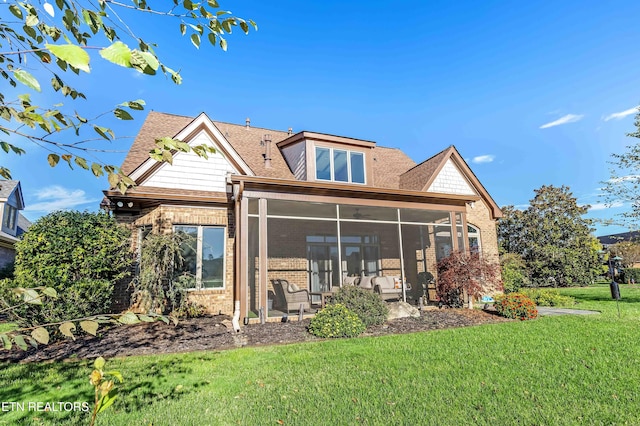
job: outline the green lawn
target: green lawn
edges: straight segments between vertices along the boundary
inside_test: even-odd
[[[562,290],[580,301],[576,308],[602,310],[602,315],[549,317],[527,322],[516,322],[397,336],[327,341],[283,346],[239,349],[230,351],[181,355],[135,357],[109,360],[106,368],[120,370],[125,377],[120,398],[97,422],[102,425],[215,425],[222,424],[265,425],[282,423],[292,425],[329,424],[411,424],[458,425],[462,424],[529,425],[638,424],[640,416],[640,289],[621,288],[620,320],[607,286]],[[88,361],[29,365],[3,365],[0,371],[0,401],[90,401],[93,393],[87,381],[90,368]],[[0,412],[0,424],[87,424],[88,414]]]

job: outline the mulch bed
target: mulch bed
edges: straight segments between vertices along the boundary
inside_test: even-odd
[[[236,334],[230,327],[230,316],[219,315],[203,318],[184,320],[175,326],[158,322],[116,327],[105,330],[96,337],[87,335],[79,337],[74,341],[61,341],[24,352],[17,348],[7,351],[0,351],[0,361],[25,362],[72,359],[90,359],[100,356],[109,358],[126,356],[199,351],[216,351],[248,346],[272,345],[321,340],[308,333],[307,328],[310,320],[256,324],[242,327],[242,331]],[[385,324],[367,329],[363,336],[376,336],[417,332],[456,327],[461,327],[508,321],[492,312],[464,309],[441,309],[422,311],[420,318],[403,318],[389,321]]]

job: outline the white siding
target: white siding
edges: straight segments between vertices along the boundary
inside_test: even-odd
[[[238,172],[220,152],[219,147],[204,133],[199,133],[189,144],[196,145],[206,144],[214,146],[218,152],[210,154],[208,159],[202,158],[192,152],[186,153],[180,152],[173,156],[173,164],[164,163],[140,186],[147,186],[167,188],[213,191],[226,192],[226,177],[228,173],[238,174]]]
[[[305,142],[302,141],[286,147],[282,149],[282,153],[289,167],[297,180],[307,180],[306,171],[307,173],[306,164]]]
[[[453,162],[450,158],[445,164],[440,172],[430,187],[427,192],[431,192],[466,195],[475,195],[476,193],[467,180]]]

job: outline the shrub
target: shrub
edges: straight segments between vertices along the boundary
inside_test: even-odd
[[[625,268],[624,270],[623,268],[621,279],[623,283],[630,283],[632,279],[633,279],[635,283],[640,283],[640,268]]]
[[[548,289],[530,288],[528,289],[523,289],[519,292],[533,300],[536,305],[541,306],[546,306],[569,307],[573,306],[577,303],[573,297],[561,295],[557,289]]]
[[[501,296],[497,296],[494,306],[499,314],[507,318],[525,320],[536,319],[538,312],[534,303],[530,298],[523,294],[514,292]]]
[[[171,311],[171,316],[175,317],[179,319],[190,318],[200,318],[206,316],[206,307],[202,305],[192,301],[186,301],[179,307],[172,312]]]
[[[104,212],[96,213],[72,211],[58,211],[42,217],[36,221],[16,244],[15,279],[14,286],[27,287],[45,286],[54,288],[58,294],[58,299],[46,299],[41,306],[32,305],[23,307],[16,313],[22,317],[21,324],[29,324],[61,321],[69,318],[89,316],[110,311],[114,283],[128,275],[132,259],[129,248],[129,231]]]
[[[499,266],[478,253],[471,253],[464,251],[457,251],[438,261],[438,276],[436,286],[437,294],[440,302],[451,307],[460,307],[464,305],[463,295],[465,291],[471,297],[478,297],[490,287],[497,290],[502,290]]]
[[[388,313],[388,308],[382,298],[377,294],[359,287],[351,286],[343,286],[337,293],[333,295],[329,304],[341,304],[351,311],[355,313],[366,327],[382,324],[386,321]]]
[[[527,269],[524,261],[519,254],[511,253],[505,253],[500,257],[500,261],[502,276],[504,290],[506,293],[519,291],[519,289],[529,284]]]
[[[348,309],[344,304],[332,304],[321,310],[312,318],[309,327],[309,332],[314,335],[319,337],[326,338],[355,337],[362,333],[367,328],[357,314]]]

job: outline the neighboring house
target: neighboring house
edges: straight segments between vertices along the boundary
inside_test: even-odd
[[[399,149],[378,146],[375,142],[306,131],[294,133],[251,127],[248,118],[245,126],[212,121],[205,113],[195,118],[150,112],[121,167],[138,184],[124,195],[113,189],[104,192],[115,217],[136,231],[135,246],[147,232],[183,232],[195,238],[183,270],[194,278],[190,297],[214,313],[234,314],[247,320],[257,317],[261,307],[268,317],[280,317],[283,312],[273,300],[277,296],[273,280],[285,280],[313,293],[316,302],[327,292],[357,277],[387,276],[412,285],[406,297],[414,300],[421,295],[417,283],[429,272],[436,276],[436,262],[454,250],[463,249],[481,250],[486,256],[497,257],[496,220],[502,212],[452,145],[418,165]],[[172,164],[155,162],[147,156],[157,137],[171,136],[191,144],[211,144],[218,152],[205,160],[191,153],[175,153]]]
[[[13,263],[15,259],[15,253],[14,244],[18,241],[20,236],[28,229],[31,224],[20,212],[24,207],[24,202],[20,182],[15,180],[0,180],[0,217],[2,221],[0,232],[0,268],[1,268]]]
[[[597,237],[597,238],[602,245],[605,250],[610,246],[620,242],[640,242],[640,231],[629,231],[631,232],[626,232]]]

